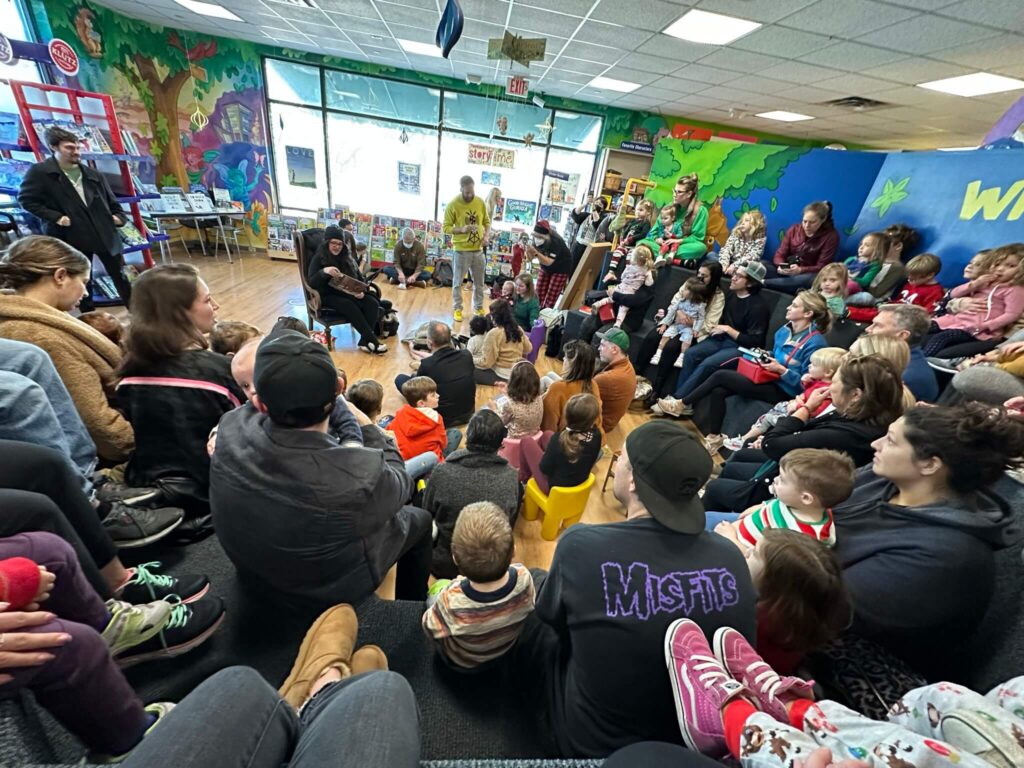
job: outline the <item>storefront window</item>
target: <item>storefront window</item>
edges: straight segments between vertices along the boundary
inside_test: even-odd
[[[582,198],[590,188],[595,159],[592,154],[551,148],[549,154],[543,182],[540,211],[541,217],[546,218],[561,232],[572,209],[580,204]]]
[[[552,145],[571,148],[594,153],[598,147],[602,125],[602,119],[598,116],[560,111],[556,111],[551,140]]]
[[[551,110],[524,103],[493,99],[446,91],[444,95],[444,127],[448,129],[467,131],[484,134],[494,139],[508,138],[521,139],[528,133],[534,134],[534,144],[547,144],[547,129],[551,127]]]
[[[280,206],[314,211],[328,205],[327,169],[323,129],[323,113],[317,109],[270,103],[271,132],[273,143],[275,174]]]
[[[433,219],[437,177],[438,134],[436,130],[328,113],[328,144],[330,148],[330,182],[332,205],[336,207],[346,206],[353,211],[424,220]]]
[[[270,99],[321,107],[320,68],[274,59],[266,59],[266,82],[267,92]]]
[[[325,72],[326,104],[328,108],[370,116],[395,119],[418,124],[435,126],[439,123],[440,90],[393,81],[379,79],[338,71],[329,70]]]

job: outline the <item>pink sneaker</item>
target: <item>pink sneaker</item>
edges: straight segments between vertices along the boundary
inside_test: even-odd
[[[690,619],[680,619],[670,625],[665,636],[665,654],[673,691],[681,734],[688,747],[712,757],[724,756],[728,751],[725,740],[722,710],[726,702],[749,693],[744,685],[732,679],[713,654],[700,627]]]
[[[789,722],[786,704],[798,699],[813,699],[813,682],[789,676],[782,677],[760,657],[740,632],[724,626],[716,632],[713,641],[716,657],[731,677],[742,683],[753,694],[760,709],[781,722]]]

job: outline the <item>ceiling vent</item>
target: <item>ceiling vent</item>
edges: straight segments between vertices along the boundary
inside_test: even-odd
[[[854,96],[850,96],[823,102],[822,106],[833,106],[860,112],[892,106],[891,104],[863,97]]]
[[[319,9],[319,7],[314,0],[265,0],[268,2],[287,5],[295,7],[314,9]]]

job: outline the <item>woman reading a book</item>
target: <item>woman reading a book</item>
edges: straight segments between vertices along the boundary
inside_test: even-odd
[[[387,352],[387,346],[379,341],[374,330],[380,316],[380,304],[375,296],[369,293],[357,266],[347,238],[338,226],[327,226],[324,231],[324,239],[308,265],[307,280],[312,288],[319,293],[322,305],[342,316],[359,334],[358,349],[371,354],[382,354]]]

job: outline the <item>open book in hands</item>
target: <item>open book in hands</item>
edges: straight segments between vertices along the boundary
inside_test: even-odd
[[[344,274],[339,277],[332,277],[329,282],[331,288],[353,294],[365,293],[369,286],[366,283]]]

